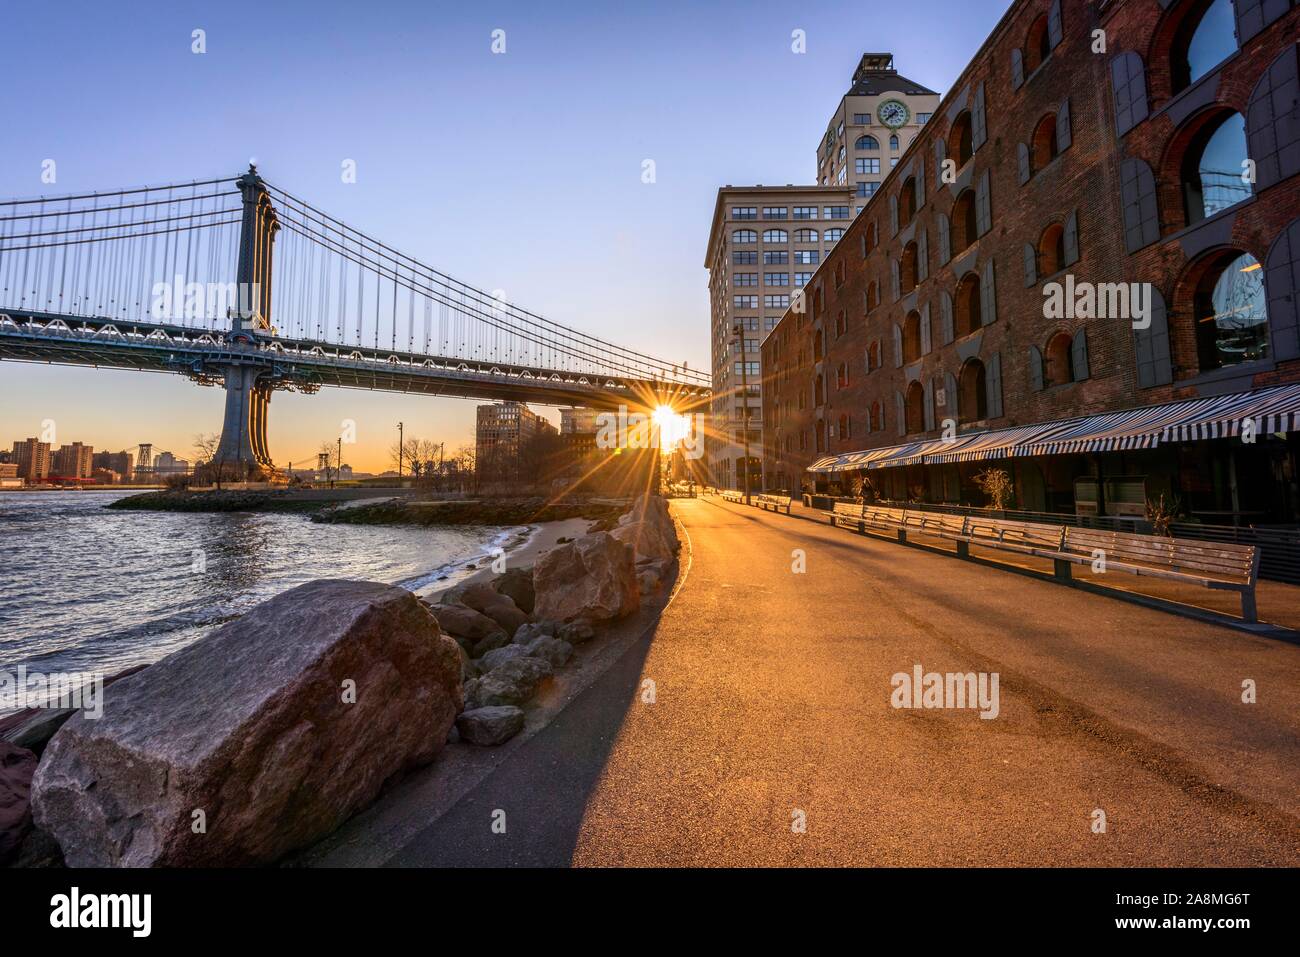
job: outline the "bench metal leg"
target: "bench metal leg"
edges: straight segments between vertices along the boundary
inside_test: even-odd
[[[1054,569],[1054,577],[1059,580],[1064,581],[1071,581],[1071,563],[1063,559],[1053,559]]]
[[[907,538],[907,532],[903,529],[899,529],[897,532],[897,541],[901,543],[906,543],[908,539]]]
[[[969,558],[969,543],[964,541],[956,541],[956,553],[958,557],[964,559]]]
[[[1244,621],[1250,623],[1256,623],[1258,620],[1255,594],[1253,589],[1241,592],[1242,616]]]

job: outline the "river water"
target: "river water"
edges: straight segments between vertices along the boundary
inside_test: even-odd
[[[177,513],[104,509],[107,503],[130,492],[67,492],[0,493],[0,672],[12,672],[21,664],[38,673],[100,672],[107,676],[133,665],[151,663],[189,643],[269,597],[307,581],[329,577],[382,581],[417,590],[448,576],[449,583],[464,574],[463,565],[483,558],[493,547],[508,547],[521,530],[471,526],[425,528],[312,523],[306,516],[251,513]],[[13,709],[14,699],[7,689],[0,692],[0,715]]]

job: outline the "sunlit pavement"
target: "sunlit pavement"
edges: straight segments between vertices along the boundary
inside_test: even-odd
[[[682,558],[684,582],[654,633],[461,802],[394,857],[394,864],[765,865],[1295,865],[1300,863],[1300,648],[1079,591],[714,499],[695,499],[672,505],[690,539]],[[999,673],[997,718],[981,719],[977,710],[891,708],[891,676],[920,664],[926,672]],[[1256,683],[1258,703],[1241,702],[1246,679]],[[490,817],[503,810],[507,833],[490,832]]]

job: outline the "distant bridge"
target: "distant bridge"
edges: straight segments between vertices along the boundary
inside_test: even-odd
[[[227,389],[219,461],[274,471],[266,436],[269,397],[277,388],[313,392],[326,385],[443,396],[641,410],[668,404],[683,412],[708,402],[710,377],[535,315],[407,257],[267,183],[252,166],[243,177],[52,198],[0,201],[0,359],[180,373],[199,383]]]

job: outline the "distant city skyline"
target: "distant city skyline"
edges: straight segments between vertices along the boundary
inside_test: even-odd
[[[718,186],[814,182],[814,144],[864,50],[892,50],[900,71],[943,93],[1007,4],[976,0],[945,9],[943,35],[935,35],[933,10],[844,3],[797,10],[771,3],[548,11],[514,3],[483,11],[405,3],[382,6],[358,18],[350,7],[297,3],[255,8],[236,3],[195,12],[153,2],[9,10],[12,121],[28,132],[0,157],[0,195],[38,196],[238,174],[254,156],[263,174],[396,247],[550,318],[698,370],[709,369],[707,272],[699,265]],[[220,431],[223,394],[172,375],[0,363],[0,435],[34,436],[45,419],[103,449],[132,448],[142,437],[191,459],[194,435]],[[302,463],[351,419],[359,439],[349,460],[359,471],[384,471],[397,426],[450,447],[474,442],[475,402],[326,388],[314,396],[277,393],[270,408],[270,448],[277,464]],[[756,148],[744,132],[754,110],[789,130]],[[51,72],[43,58],[57,40],[63,66]],[[491,33],[505,30],[506,53],[491,53]],[[342,183],[341,164],[356,161],[356,183]],[[207,53],[191,53],[193,31],[202,30]],[[806,38],[806,54],[791,51],[796,29]],[[555,425],[559,410],[534,406]],[[255,84],[246,75],[249,62],[259,63]],[[41,181],[51,159],[56,182]]]

